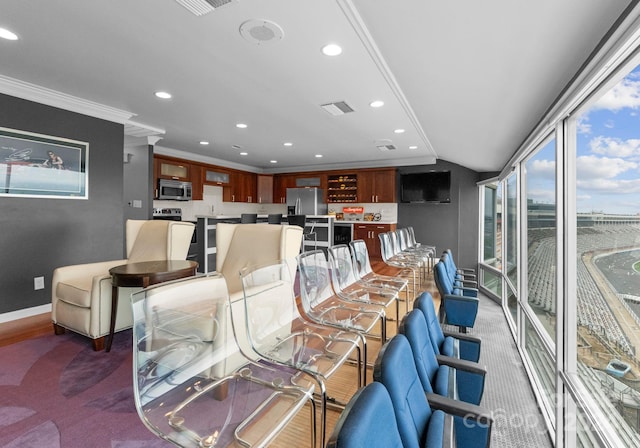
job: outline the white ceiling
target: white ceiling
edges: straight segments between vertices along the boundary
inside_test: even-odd
[[[194,159],[206,156],[270,172],[357,166],[397,166],[430,163],[437,157],[480,171],[499,171],[627,6],[630,0],[459,0],[454,2],[418,0],[235,0],[203,16],[195,16],[174,0],[1,0],[0,25],[20,35],[19,41],[0,40],[0,92],[9,93],[6,80],[17,80],[132,113],[132,122],[164,132],[158,146],[193,153]],[[249,19],[269,20],[282,27],[284,37],[256,44],[243,39],[238,28]],[[345,100],[356,112],[331,117],[319,105]],[[338,57],[326,57],[319,49],[328,42],[340,43],[344,52]],[[397,150],[384,152],[376,148],[376,141],[389,139]],[[152,94],[160,89],[171,92],[174,98],[162,102]],[[378,98],[386,104],[375,110],[368,104]],[[247,129],[235,128],[237,122],[247,123]],[[205,147],[198,144],[202,139],[212,142]],[[393,133],[398,127],[407,130],[402,134]]]

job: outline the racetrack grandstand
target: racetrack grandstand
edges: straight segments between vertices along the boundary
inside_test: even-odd
[[[640,427],[640,362],[638,356],[640,349],[640,273],[635,268],[640,260],[640,216],[630,223],[626,216],[623,221],[602,219],[590,226],[578,226],[577,231],[577,293],[578,359],[581,366],[578,370],[585,383],[600,382],[599,387],[616,392],[607,397],[613,406],[637,432]],[[555,291],[556,268],[555,264],[556,250],[555,228],[546,226],[541,228],[528,228],[528,302],[542,323],[554,334],[557,307]],[[615,375],[610,371],[611,361],[631,367],[622,375]],[[593,374],[587,373],[593,368]]]

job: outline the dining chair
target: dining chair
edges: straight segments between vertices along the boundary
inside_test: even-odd
[[[409,286],[409,280],[406,276],[411,275],[408,271],[403,274],[403,270],[398,270],[398,276],[382,275],[374,272],[371,266],[368,250],[365,241],[360,239],[351,241],[349,244],[351,251],[353,262],[354,272],[359,280],[371,285],[385,288],[388,287],[405,292],[406,312],[409,312],[409,306],[410,296],[415,293]]]
[[[268,214],[267,217],[267,223],[270,224],[278,224],[278,225],[282,223],[282,214]]]
[[[400,274],[411,281],[413,291],[415,296],[417,290],[421,287],[422,275],[422,269],[419,263],[404,259],[400,259],[394,256],[390,240],[388,233],[384,232],[378,235],[381,247],[381,254],[383,262],[387,265],[392,267],[401,269]]]
[[[298,413],[309,403],[312,423],[315,427],[314,381],[309,377],[305,380],[300,372],[273,364],[261,363],[244,356],[236,341],[233,323],[230,318],[228,295],[225,279],[219,274],[211,274],[157,285],[131,295],[134,320],[133,337],[133,387],[135,407],[141,420],[150,431],[177,446],[188,447],[236,446],[253,447],[266,447]],[[310,446],[316,445],[315,434],[310,431]]]
[[[386,232],[389,239],[390,247],[392,258],[408,262],[415,263],[420,269],[421,279],[426,279],[428,273],[429,261],[430,257],[420,251],[409,251],[402,247],[399,235],[398,229]]]
[[[367,358],[367,347],[365,335],[371,335],[374,327],[380,324],[380,333],[378,337],[384,337],[386,333],[386,320],[384,308],[378,305],[346,300],[338,296],[333,290],[330,277],[330,271],[326,256],[322,250],[316,250],[302,253],[296,257],[298,265],[301,304],[305,315],[314,322],[343,330],[356,331],[363,335],[363,374],[365,373]]]
[[[257,223],[257,214],[243,213],[242,212],[240,220],[241,218],[240,223],[245,224],[253,224]]]
[[[231,309],[234,325],[245,330],[236,332],[239,344],[246,356],[301,371],[314,378],[319,387],[321,406],[321,446],[325,445],[326,429],[327,399],[326,381],[355,353],[357,361],[358,388],[364,384],[361,365],[363,356],[360,346],[364,347],[363,336],[357,332],[315,324],[303,319],[298,310],[293,288],[293,280],[296,267],[295,260],[282,260],[264,265],[245,268],[240,273],[244,294],[243,307],[233,303]]]
[[[306,215],[290,215],[287,217],[289,225],[295,225],[300,226],[303,230],[303,240],[301,248],[301,252],[305,252],[305,240],[313,240],[313,244],[314,250],[317,249],[317,232],[315,232],[314,224],[311,224],[311,226],[307,226],[307,220]]]
[[[384,287],[371,285],[357,279],[353,265],[351,254],[348,246],[344,244],[331,246],[328,250],[329,259],[331,270],[331,277],[335,291],[339,296],[348,300],[365,302],[383,306],[386,310],[395,303],[396,322],[399,323],[399,290],[391,288],[390,286]],[[386,320],[390,320],[388,316]]]
[[[404,227],[396,229],[395,233],[397,234],[398,245],[401,251],[410,254],[416,254],[426,261],[428,271],[432,270],[436,253],[436,247],[431,245],[417,245],[413,243],[408,229]]]

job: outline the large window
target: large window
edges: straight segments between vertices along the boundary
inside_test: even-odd
[[[518,261],[518,233],[517,220],[518,212],[517,189],[517,175],[514,173],[507,178],[506,187],[506,214],[505,237],[506,269],[507,277],[511,283],[512,287],[517,291]]]
[[[576,236],[576,278],[577,347],[578,373],[588,391],[623,439],[640,434],[640,189],[640,68],[636,68],[576,118]]]
[[[484,186],[484,208],[483,225],[484,229],[483,248],[483,262],[498,269],[501,269],[501,232],[499,218],[498,207],[501,207],[501,189],[499,183],[492,183]]]
[[[501,274],[502,264],[502,182],[491,182],[481,186],[483,207],[482,234],[482,261],[479,272],[479,284],[498,298],[502,296],[502,278]]]
[[[484,214],[480,219],[480,285],[487,294],[501,302],[552,437],[557,447],[640,447],[640,64],[640,5],[634,5],[632,14],[617,24],[621,27],[611,34],[624,40],[604,43],[547,114],[497,178],[482,184],[480,194]]]
[[[524,181],[526,185],[527,238],[526,249],[527,258],[526,287],[528,304],[542,326],[547,331],[551,341],[555,341],[556,315],[556,283],[557,267],[556,252],[557,248],[556,221],[556,141],[552,138],[529,158],[525,164],[525,170]]]

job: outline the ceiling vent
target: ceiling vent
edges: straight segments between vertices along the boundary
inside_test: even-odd
[[[396,147],[392,144],[391,140],[379,140],[375,142],[375,146],[381,151],[389,151],[396,150]]]
[[[277,42],[283,38],[284,33],[281,27],[275,23],[264,19],[253,19],[243,22],[240,27],[239,31],[242,37],[249,42],[258,45]]]
[[[341,101],[339,102],[330,103],[321,105],[322,108],[330,114],[334,116],[342,115],[348,113],[354,112],[354,109],[345,102]]]
[[[213,11],[213,10],[233,1],[234,0],[176,0],[178,3],[187,9],[192,13],[197,16],[201,16]]]

